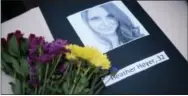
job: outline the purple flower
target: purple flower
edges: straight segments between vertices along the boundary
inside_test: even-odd
[[[68,44],[67,41],[68,40],[56,39],[58,40],[54,41],[47,46],[46,47],[49,48],[49,52],[50,54],[54,54],[59,55],[57,54],[66,52],[65,46]],[[47,48],[43,48],[45,49]]]
[[[35,64],[38,60],[38,56],[36,55],[30,55],[27,57],[27,61],[29,65],[31,65]]]
[[[42,62],[45,63],[51,60],[56,56],[60,54],[62,54],[66,52],[67,51],[65,47],[68,43],[67,44],[67,40],[57,39],[57,40],[50,43],[46,42],[45,41],[43,37],[37,37],[33,34],[30,34],[29,39],[29,59],[31,59],[31,61],[36,61],[36,57],[37,58],[38,58],[37,60]],[[34,58],[35,60],[33,60]]]
[[[39,56],[38,60],[42,63],[46,63],[50,61],[51,61],[52,58],[50,54],[44,54],[40,56]]]
[[[30,75],[32,75],[32,76],[37,74],[37,72],[36,65],[32,64],[31,66],[30,64]]]
[[[30,78],[28,82],[35,87],[38,86],[39,82],[39,80],[37,76],[36,62],[39,62],[45,64],[49,63],[57,56],[61,54],[65,54],[66,51],[67,53],[67,49],[64,47],[68,44],[66,40],[58,39],[57,40],[50,43],[46,42],[43,37],[37,37],[33,34],[30,34],[29,39],[29,55],[27,59],[28,62],[30,66]],[[65,67],[63,63],[60,68],[60,72],[63,72],[65,69]]]
[[[42,52],[43,54],[42,46],[44,46],[44,45],[48,43],[46,42],[45,42],[43,37],[37,37],[33,34],[30,34],[29,39],[29,60],[33,62],[36,62],[42,60],[38,58],[40,57],[38,56],[43,55]],[[41,56],[40,58],[42,58]]]
[[[67,44],[67,40],[57,39],[54,43],[55,46],[59,48],[64,48]]]
[[[32,61],[31,61],[29,57],[27,58],[30,68],[30,74],[29,72],[30,76],[28,83],[28,84],[32,85],[34,87],[38,87],[39,85],[39,80],[37,76],[37,71],[36,64]]]
[[[34,88],[38,87],[40,82],[39,83],[39,78],[35,75],[31,75],[30,77],[30,81],[29,79],[28,84],[33,86]]]
[[[45,42],[43,37],[39,36],[41,37],[37,37],[33,34],[30,34],[29,39],[29,53],[32,54],[36,51],[37,51],[37,48],[41,46],[45,46],[43,45],[47,42]]]
[[[27,61],[29,64],[30,65],[34,62],[28,57],[27,56]]]
[[[34,62],[31,58],[27,57],[27,61],[29,64],[30,71],[30,75],[36,75],[37,74],[36,63],[34,63]]]

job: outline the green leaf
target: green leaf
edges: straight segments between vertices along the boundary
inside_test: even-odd
[[[23,74],[19,64],[16,59],[12,59],[13,64],[12,65],[15,71],[23,76],[25,74]]]
[[[14,94],[16,94],[15,89],[15,84],[12,82],[8,83],[11,85],[11,88]]]
[[[15,89],[15,93],[17,94],[21,94],[21,84],[20,80],[17,80],[16,78]]]
[[[13,70],[6,64],[8,63],[6,63],[2,60],[1,59],[2,69],[6,74],[13,76]]]
[[[12,82],[9,83],[11,86],[13,93],[17,95],[21,95],[21,82],[20,81],[16,79],[16,83],[15,84]]]
[[[29,42],[28,39],[24,38],[23,38],[21,43],[20,46],[21,54],[25,56],[27,55],[27,51],[29,46]]]
[[[14,58],[9,59],[11,60],[13,69],[19,74],[23,76],[23,74],[21,70],[20,65],[18,61],[19,60],[17,60]]]
[[[13,71],[14,69],[17,73],[22,74],[22,72],[20,68],[20,66],[18,60],[15,59],[15,58],[4,52],[2,52],[2,58],[5,62],[7,65],[9,62],[11,67],[12,65],[13,69]]]
[[[21,66],[20,65],[20,70],[23,74],[25,77],[29,74],[29,65],[25,59],[21,58],[20,60]]]
[[[1,52],[2,58],[6,63],[12,63],[11,58],[14,58],[5,52]]]
[[[15,36],[13,35],[9,41],[8,44],[8,51],[11,55],[16,57],[20,57],[20,54],[18,44]]]

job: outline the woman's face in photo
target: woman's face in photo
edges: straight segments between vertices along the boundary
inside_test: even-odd
[[[100,33],[101,34],[107,35],[115,33],[118,26],[118,21],[109,13],[103,8],[101,7],[95,7],[89,10],[88,11],[88,23],[91,28],[95,31]]]

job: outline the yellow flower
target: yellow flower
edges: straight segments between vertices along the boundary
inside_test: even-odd
[[[101,67],[103,69],[109,69],[111,67],[110,62],[108,59],[106,54],[102,54],[100,51],[93,47],[88,46],[84,47],[79,46],[77,45],[72,44],[68,45],[65,47],[71,51],[71,53],[68,53],[66,56],[66,57],[69,61],[72,57],[72,55],[74,59],[74,57],[78,57],[84,59],[88,61],[92,64],[97,67]]]
[[[77,59],[75,55],[70,53],[66,53],[66,58],[69,60],[76,60]]]

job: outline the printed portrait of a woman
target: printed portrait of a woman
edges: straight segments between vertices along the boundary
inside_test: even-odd
[[[100,46],[101,50],[103,50],[103,52],[106,52],[115,48],[119,46],[127,43],[143,36],[145,36],[146,35],[140,32],[140,27],[133,24],[133,23],[129,17],[117,7],[114,3],[110,2],[99,6],[97,6],[93,7],[88,9],[81,12],[80,13],[82,19],[85,24],[92,31],[92,35],[96,38],[96,40]]]

